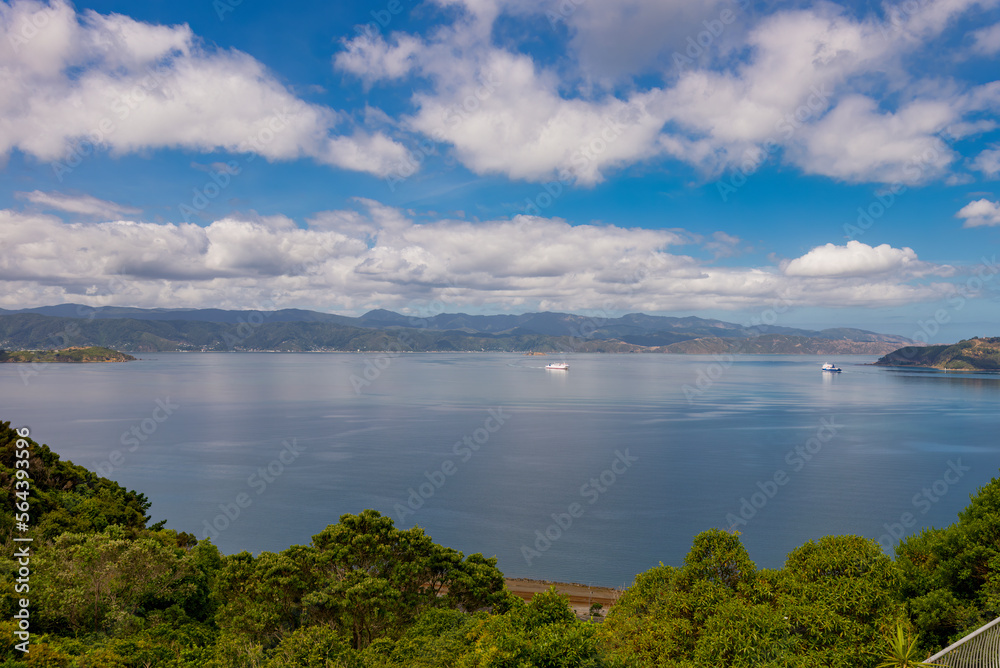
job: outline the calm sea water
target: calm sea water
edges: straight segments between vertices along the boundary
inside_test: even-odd
[[[889,535],[952,523],[973,492],[999,473],[1000,376],[869,367],[875,356],[838,358],[842,375],[821,374],[822,357],[747,356],[720,362],[710,357],[651,355],[572,355],[566,373],[542,368],[556,358],[493,354],[412,354],[392,358],[349,354],[205,354],[153,354],[130,364],[50,365],[28,378],[22,365],[0,365],[1,419],[30,428],[32,437],[74,460],[150,497],[153,520],[168,519],[168,527],[211,537],[224,552],[277,550],[305,542],[341,515],[372,507],[395,518],[398,525],[423,527],[438,543],[495,557],[506,575],[609,585],[629,584],[635,574],[662,563],[680,565],[695,534],[711,527],[738,528],[753,560],[761,567],[780,567],[790,549],[827,534],[856,534],[894,544]]]

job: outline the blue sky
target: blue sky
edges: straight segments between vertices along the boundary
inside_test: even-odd
[[[937,342],[996,333],[1000,265],[993,265],[1000,233],[1000,82],[996,80],[1000,17],[996,1],[925,0],[880,4],[555,0],[439,0],[280,4],[232,0],[192,2],[1,3],[0,186],[1,308],[72,302],[160,307],[307,308],[354,315],[376,307],[423,315],[444,311],[487,313],[551,310],[614,315],[637,312],[714,317],[742,323],[770,313],[787,326],[855,326]]]

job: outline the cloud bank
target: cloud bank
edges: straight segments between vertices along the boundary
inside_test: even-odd
[[[284,216],[233,215],[205,226],[118,220],[96,223],[66,223],[56,216],[0,210],[0,244],[7,250],[0,261],[0,278],[6,285],[0,304],[7,306],[84,301],[93,305],[186,306],[243,308],[268,299],[279,305],[358,313],[375,307],[417,311],[434,301],[478,311],[587,310],[662,312],[759,307],[780,300],[790,305],[885,306],[935,299],[948,294],[949,284],[925,280],[951,269],[919,261],[913,250],[851,242],[845,246],[825,245],[777,266],[738,268],[718,266],[695,255],[717,256],[722,243],[728,254],[740,241],[723,233],[704,239],[684,232],[599,225],[571,225],[559,219],[526,216],[472,223],[460,220],[414,221],[403,212],[370,200],[359,200],[357,209],[319,212],[302,228]]]

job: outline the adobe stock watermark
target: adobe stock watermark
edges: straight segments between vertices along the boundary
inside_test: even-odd
[[[522,543],[521,553],[529,567],[533,560],[541,556],[571,528],[574,522],[585,514],[587,508],[577,500],[567,504],[565,512],[550,514],[554,522],[543,529],[536,529],[534,533],[535,539],[533,547]],[[615,457],[609,466],[580,487],[579,496],[587,501],[587,505],[593,505],[624,475],[639,458],[630,454],[627,448],[615,451]]]
[[[439,467],[432,471],[425,471],[424,476],[425,480],[415,486],[407,489],[408,496],[405,503],[396,503],[393,507],[397,523],[401,523],[406,516],[413,515],[446,484],[447,480],[458,472],[459,466],[454,459],[449,459],[443,461]],[[476,452],[488,444],[490,438],[502,428],[513,415],[501,407],[488,410],[489,414],[481,426],[454,443],[451,453],[463,463],[468,462]]]
[[[80,324],[72,320],[60,330],[46,336],[54,349],[60,349],[69,347],[83,336]],[[23,383],[26,387],[32,379],[43,374],[65,368],[63,364],[52,362],[33,362],[18,365],[18,373]],[[97,309],[86,305],[77,305],[76,310],[77,317],[88,322],[96,319]],[[127,287],[127,283],[123,274],[115,274],[107,282],[107,288],[109,292],[114,292],[119,287]]]
[[[761,327],[775,325],[783,314],[787,313],[791,307],[791,303],[782,296],[758,315],[751,318],[741,326],[751,329],[751,334],[745,339],[741,339],[734,348],[724,354],[716,354],[712,356],[712,362],[699,368],[693,385],[685,383],[682,387],[682,391],[689,404],[693,404],[714,386],[716,382],[722,378],[735,361],[735,355],[740,354],[745,351],[748,346],[749,342],[765,334]]]
[[[112,113],[102,117],[87,135],[71,143],[63,159],[52,163],[53,173],[60,182],[82,164],[86,158],[94,154],[102,147],[107,145],[109,139],[118,129],[121,123],[127,120],[135,111],[139,110],[155,91],[159,90],[165,94],[170,90],[165,84],[173,75],[171,71],[164,69],[156,69],[149,65],[146,69],[146,75],[128,91],[112,100],[109,106]]]
[[[245,143],[251,147],[250,153],[240,161],[228,161],[223,168],[210,172],[210,178],[200,187],[194,187],[190,204],[180,203],[178,209],[187,224],[194,222],[205,209],[231,185],[234,176],[241,174],[244,167],[250,163],[284,130],[288,127],[288,109],[283,109],[272,114],[257,132],[246,137]]]
[[[866,205],[857,207],[857,219],[852,223],[844,223],[843,228],[844,235],[850,240],[854,240],[862,236],[875,225],[909,189],[908,184],[919,183],[924,180],[926,171],[938,163],[944,152],[936,147],[930,147],[916,155],[911,156],[903,166],[904,179],[894,182],[875,192],[871,201]],[[957,141],[957,137],[946,128],[935,134],[945,148]]]
[[[436,129],[431,136],[433,141],[418,141],[412,150],[408,150],[404,158],[393,166],[392,170],[383,178],[391,192],[395,192],[397,187],[419,171],[422,164],[428,158],[439,154],[439,147],[444,147],[448,142],[443,129]],[[502,80],[497,72],[491,71],[481,75],[478,80],[479,86],[460,101],[442,111],[442,121],[451,128],[460,126],[488,100],[502,85]],[[456,161],[450,154],[445,162],[452,166]]]
[[[678,72],[694,67],[697,59],[702,57],[716,40],[721,36],[727,27],[736,21],[736,13],[731,8],[724,8],[719,13],[716,18],[703,20],[702,25],[705,29],[687,37],[684,52],[674,51],[671,57],[671,61]],[[731,0],[738,11],[745,11],[750,5],[751,0]]]
[[[792,137],[809,119],[818,118],[829,106],[833,91],[826,88],[824,84],[810,86],[810,92],[804,103],[798,106],[793,112],[787,113],[775,123],[775,132],[753,151],[746,151],[738,169],[727,178],[716,181],[716,188],[723,202],[728,202],[729,198],[747,183],[750,176],[754,173]]]
[[[401,0],[388,0],[384,8],[370,11],[370,15],[374,20],[363,24],[354,25],[354,30],[358,35],[373,39],[391,24],[395,17],[403,13],[404,7]]]
[[[130,453],[135,453],[156,433],[160,425],[167,421],[181,406],[172,402],[169,396],[163,399],[156,399],[154,408],[149,416],[137,422],[121,434],[119,442]],[[110,478],[113,473],[125,466],[127,459],[126,453],[119,449],[115,449],[108,454],[104,461],[98,462],[92,462],[89,468],[104,477]]]
[[[588,0],[561,0],[555,10],[546,10],[545,14],[552,28],[556,28],[560,21],[564,21],[573,15],[579,7],[583,5]]]
[[[814,435],[801,444],[789,450],[784,457],[784,461],[791,471],[779,467],[767,480],[756,482],[757,490],[747,496],[739,497],[740,504],[738,510],[726,514],[725,520],[731,533],[741,526],[745,527],[779,492],[791,479],[791,474],[800,472],[819,454],[825,444],[831,441],[844,425],[835,423],[836,416],[821,418],[819,427]]]
[[[275,457],[265,466],[260,467],[245,480],[248,488],[254,490],[256,496],[263,494],[284,472],[286,468],[297,460],[306,447],[297,443],[297,439],[293,437],[290,441],[286,439],[282,444],[282,448]],[[235,523],[245,510],[253,504],[253,498],[246,492],[240,492],[229,502],[224,502],[219,504],[220,513],[210,520],[204,519],[202,539],[210,538],[215,539]]]
[[[213,0],[212,6],[220,22],[226,19],[226,14],[231,13],[239,6],[243,3],[243,0]]]
[[[352,373],[349,380],[357,396],[374,383],[391,365],[393,360],[408,350],[412,350],[416,345],[416,341],[410,332],[403,330],[395,330],[393,341],[389,344],[386,350],[373,355],[366,352],[364,360],[364,368],[361,374]],[[408,317],[407,328],[423,330],[430,328],[432,318],[445,312],[446,304],[440,299],[434,299],[424,304],[420,310],[424,311],[425,315]],[[448,284],[444,291],[457,290],[458,286],[450,276],[446,279]]]
[[[233,350],[240,348],[256,331],[266,323],[267,319],[273,316],[276,305],[273,300],[268,299],[255,305],[255,310],[250,311],[245,319],[241,316],[237,317],[236,328],[234,332],[224,331],[221,336],[227,348]]]
[[[891,32],[899,32],[905,30],[905,19],[912,16],[921,8],[927,5],[929,0],[906,0],[894,6],[891,6],[886,9],[887,19],[878,23],[879,30],[883,38],[889,40]]]
[[[918,329],[909,337],[914,340],[926,344],[940,331],[940,327],[951,322],[953,312],[957,312],[963,309],[969,300],[977,294],[1000,273],[995,253],[992,258],[982,257],[980,263],[972,275],[962,284],[954,286],[954,293],[948,296],[946,302],[949,308],[939,308],[927,319],[917,321]],[[916,347],[907,347],[901,355],[908,358],[912,358],[920,351]]]
[[[914,510],[919,511],[920,515],[924,515],[949,492],[952,486],[956,485],[967,472],[971,471],[971,467],[962,465],[960,458],[955,461],[949,460],[946,468],[941,477],[914,494],[911,501]],[[894,549],[906,534],[907,530],[917,527],[917,516],[910,512],[902,512],[898,522],[882,524],[887,532],[879,537],[878,541],[883,550],[888,554],[892,554]]]
[[[44,6],[38,11],[33,13],[29,16],[23,16],[20,24],[15,30],[8,33],[8,39],[15,54],[19,53],[22,47],[26,45],[48,27],[56,13],[52,7]]]
[[[533,197],[528,197],[521,208],[523,214],[537,216],[545,209],[551,206],[561,195],[566,187],[573,185],[576,181],[576,174],[585,172],[591,163],[595,162],[622,136],[629,126],[634,126],[647,116],[647,112],[637,104],[630,103],[613,114],[605,116],[601,119],[602,127],[599,133],[582,141],[571,155],[569,160],[573,169],[564,168],[559,171],[557,179],[543,184],[543,188]]]

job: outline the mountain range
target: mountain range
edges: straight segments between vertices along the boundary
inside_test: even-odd
[[[880,355],[916,342],[903,337],[850,328],[812,330],[770,325],[747,326],[713,319],[659,316],[637,313],[611,318],[552,312],[496,315],[438,314],[423,319],[380,309],[355,317],[297,309],[266,311],[210,309],[149,309],[129,307],[91,307],[74,304],[14,310],[0,309],[0,348],[15,349],[54,348],[69,345],[99,345],[127,351],[212,350],[343,350],[347,351],[394,350],[420,351],[449,350],[711,353],[728,352],[787,354],[863,353]]]

